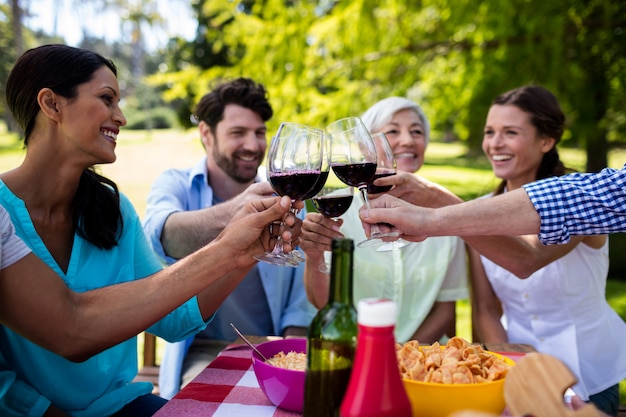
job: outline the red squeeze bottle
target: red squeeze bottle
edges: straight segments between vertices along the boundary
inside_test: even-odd
[[[397,309],[396,303],[387,299],[372,298],[360,300],[357,309],[358,335],[354,364],[348,387],[340,408],[340,417],[411,417],[411,406],[402,381],[398,367],[395,346],[394,328],[396,323]]]

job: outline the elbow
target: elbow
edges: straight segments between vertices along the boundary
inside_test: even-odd
[[[86,361],[95,355],[103,351],[107,347],[97,345],[93,343],[87,343],[83,340],[76,340],[76,338],[67,338],[63,343],[54,350],[55,353],[72,362],[81,363]]]
[[[64,358],[72,362],[79,363],[85,362],[86,361],[94,355],[96,353],[74,352],[67,352],[66,354],[62,355]]]
[[[99,352],[97,350],[84,347],[80,347],[67,338],[60,337],[56,344],[45,346],[47,349],[71,362],[79,363],[84,362]]]
[[[71,362],[79,363],[84,362],[95,355],[112,346],[112,343],[94,338],[86,337],[87,332],[75,331],[61,333],[57,337],[54,346],[49,349]],[[76,329],[81,328],[77,325]]]

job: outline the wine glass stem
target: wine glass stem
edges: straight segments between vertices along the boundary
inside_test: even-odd
[[[282,247],[282,238],[280,235],[276,237],[277,240],[271,254],[280,257],[284,256],[284,253]]]
[[[367,190],[367,185],[363,185],[365,186],[358,187],[365,205],[367,209],[371,209],[370,201],[369,200]],[[376,238],[377,235],[381,234],[380,230],[377,224],[371,224],[370,229],[370,239],[372,238]]]

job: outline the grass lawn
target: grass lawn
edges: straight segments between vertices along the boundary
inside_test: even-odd
[[[150,132],[123,130],[118,140],[116,151],[118,158],[114,164],[100,166],[102,173],[115,181],[123,192],[129,197],[142,217],[145,211],[146,200],[151,184],[158,174],[167,168],[192,166],[203,154],[203,150],[195,130],[187,131],[168,130]],[[461,144],[431,143],[428,148],[425,166],[420,170],[420,174],[445,186],[466,200],[482,195],[492,190],[496,184],[489,165],[484,158],[476,158],[468,159],[465,155],[466,148]],[[14,138],[5,134],[0,126],[0,173],[20,164],[24,154]],[[607,288],[607,298],[612,307],[626,320],[626,282],[610,279]],[[457,334],[471,341],[470,309],[468,302],[458,302],[458,313]],[[567,165],[580,170],[584,169],[584,155],[578,150],[563,149],[560,154]],[[609,166],[619,168],[626,162],[626,151],[611,152]],[[626,382],[622,382],[621,389],[622,404],[626,404]],[[157,359],[161,358],[162,343],[157,343]],[[140,353],[143,341],[140,337]]]

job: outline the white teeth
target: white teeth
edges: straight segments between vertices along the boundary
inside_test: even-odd
[[[106,130],[102,132],[105,136],[109,137],[114,140],[116,140],[117,136],[114,132]]]
[[[414,158],[417,156],[413,153],[399,153],[401,154],[396,154],[395,157],[396,159],[401,158]]]
[[[512,159],[512,156],[510,155],[491,155],[491,158],[495,161],[504,161]]]

